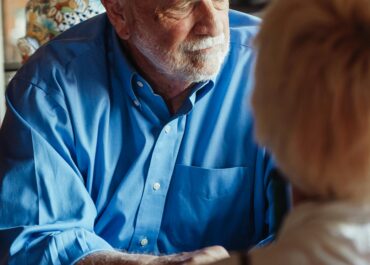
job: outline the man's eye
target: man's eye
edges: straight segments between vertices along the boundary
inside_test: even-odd
[[[177,19],[180,19],[185,17],[189,15],[192,11],[194,7],[195,3],[194,1],[188,1],[181,0],[183,1],[177,1],[172,5],[165,8],[162,8],[159,12],[163,14],[165,16]]]

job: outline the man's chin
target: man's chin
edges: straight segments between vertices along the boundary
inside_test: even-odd
[[[200,68],[195,67],[194,69],[196,69],[195,73],[199,74],[200,75],[213,77],[213,76],[217,75],[220,70],[221,66],[221,63],[218,62],[211,65],[204,66]]]
[[[221,67],[221,66],[224,61],[226,56],[222,54],[218,53],[214,54],[215,53],[204,56],[200,56],[192,58],[191,62],[192,66],[196,71],[198,73],[202,73],[208,75],[213,75],[217,74],[217,73]]]
[[[200,71],[190,73],[187,75],[187,79],[192,82],[197,83],[195,82],[200,82],[210,80],[214,78],[218,73],[220,71],[216,70],[210,71],[206,71],[198,70]]]

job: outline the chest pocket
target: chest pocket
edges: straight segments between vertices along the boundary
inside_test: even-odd
[[[236,189],[241,188],[240,187],[248,176],[248,169],[245,167],[239,167],[216,169],[180,165],[176,165],[170,188],[173,188],[174,192],[189,193],[195,196],[205,199],[214,199],[225,196],[232,195]]]
[[[249,224],[249,219],[252,202],[254,180],[249,169],[245,167],[239,167],[216,169],[196,167],[181,165],[176,165],[167,197],[164,217],[162,223],[162,233],[161,238],[166,241],[167,245],[171,245],[175,248],[171,250],[165,249],[161,251],[169,252],[173,252],[196,249],[205,246],[210,245],[221,244],[231,249],[241,249],[245,245],[250,232],[251,224]]]

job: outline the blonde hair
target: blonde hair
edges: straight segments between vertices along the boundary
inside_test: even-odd
[[[370,0],[275,0],[268,8],[256,42],[258,53],[256,68],[256,85],[252,100],[256,123],[255,133],[257,140],[274,154],[278,165],[293,184],[305,194],[324,199],[339,199],[366,200],[370,199]]]

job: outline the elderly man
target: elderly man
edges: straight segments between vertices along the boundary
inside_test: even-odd
[[[57,37],[37,51],[19,71],[8,87],[7,94],[8,109],[0,134],[0,264],[193,264],[216,260],[225,257],[227,250],[247,249],[266,240],[275,232],[285,208],[283,201],[284,186],[279,185],[271,162],[264,151],[254,144],[252,134],[252,120],[248,100],[253,82],[251,75],[254,55],[250,45],[259,20],[244,14],[229,10],[228,0],[103,0],[107,13],[88,20]],[[215,245],[223,246],[206,248]]]

